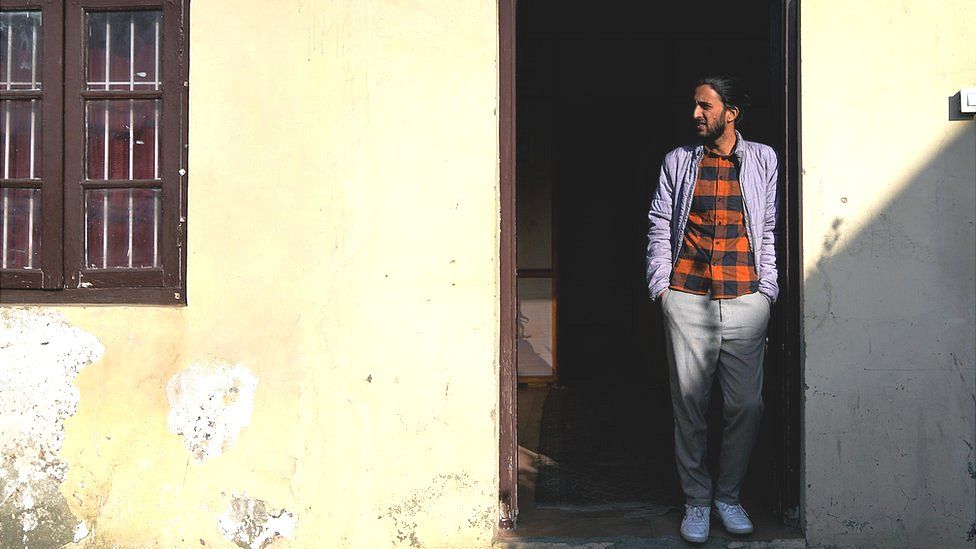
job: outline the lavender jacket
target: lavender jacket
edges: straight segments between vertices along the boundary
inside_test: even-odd
[[[682,245],[698,172],[698,166],[704,152],[704,146],[682,146],[669,152],[662,163],[658,186],[650,206],[648,240],[646,260],[648,288],[652,299],[656,299],[669,285],[672,271]],[[759,278],[759,290],[772,304],[779,294],[776,261],[776,225],[779,211],[778,178],[778,162],[776,152],[769,146],[744,140],[738,132],[734,154],[739,160],[739,177],[750,249],[754,255]]]

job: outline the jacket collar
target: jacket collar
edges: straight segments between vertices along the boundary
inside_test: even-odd
[[[732,152],[732,154],[739,160],[740,166],[743,161],[745,157],[746,142],[741,135],[737,129],[736,132],[736,143]]]

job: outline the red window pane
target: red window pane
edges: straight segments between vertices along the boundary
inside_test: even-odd
[[[89,101],[86,106],[86,152],[87,178],[94,180],[141,179],[159,179],[158,153],[159,149],[158,132],[159,127],[160,105],[158,100],[132,100],[124,99]]]
[[[2,172],[0,176],[4,179],[38,179],[41,175],[41,143],[40,134],[41,128],[40,105],[38,100],[5,100],[0,103],[0,168]]]
[[[0,12],[0,87],[7,90],[40,89],[42,64],[41,50],[41,13],[36,11]]]
[[[0,258],[2,258],[2,269],[40,269],[41,234],[40,203],[40,189],[3,188],[0,192],[0,207],[2,214],[0,245]]]
[[[161,13],[157,11],[134,11],[130,12],[92,12],[88,14],[87,29],[87,89],[92,90],[136,90],[159,89],[161,85],[160,79]]]
[[[86,191],[86,266],[90,269],[121,268],[151,268],[159,265],[160,190],[156,189],[105,189]]]

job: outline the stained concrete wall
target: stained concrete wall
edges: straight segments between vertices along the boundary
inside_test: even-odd
[[[976,392],[974,388],[976,331],[976,254],[974,220],[976,197],[976,121],[951,119],[949,98],[963,87],[976,85],[976,3],[966,0],[937,2],[876,0],[859,2],[819,1],[801,2],[801,46],[805,375],[805,516],[809,542],[846,546],[970,547],[976,535]]]
[[[37,475],[39,486],[0,519],[13,544],[32,531],[34,548],[79,538],[79,547],[258,547],[270,540],[274,547],[486,546],[497,522],[498,278],[497,10],[495,2],[385,2],[358,0],[212,1],[191,1],[188,256],[187,307],[116,307],[5,308],[2,326],[13,345],[0,366],[4,380],[35,367],[44,340],[27,336],[41,324],[66,348],[43,373],[59,385],[36,379],[11,415],[38,413],[29,402],[54,387],[70,386],[47,433],[21,432],[12,418],[8,430],[25,440],[40,437],[46,451],[4,451],[3,473]],[[23,461],[34,455],[53,462],[47,469]]]

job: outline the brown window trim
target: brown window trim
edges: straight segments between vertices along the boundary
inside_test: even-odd
[[[57,82],[56,86],[45,85],[42,107],[44,150],[44,197],[42,204],[42,270],[5,270],[0,276],[0,304],[117,304],[186,305],[186,234],[188,142],[188,28],[189,0],[71,0],[64,2],[53,0],[21,0],[4,3],[4,10],[41,9],[44,57],[44,83]],[[162,102],[160,141],[160,181],[89,181],[83,179],[85,138],[84,100],[115,98],[159,98]],[[87,188],[157,188],[161,188],[160,267],[149,269],[115,269],[91,270],[84,268],[83,191]],[[158,10],[162,11],[164,46],[161,51],[161,91],[85,91],[85,45],[83,41],[87,11]],[[12,181],[4,186],[37,186],[35,182]],[[13,97],[14,92],[4,92],[4,98]]]
[[[181,306],[186,305],[186,298],[184,293],[178,289],[162,288],[145,288],[92,288],[53,290],[13,289],[3,289],[0,293],[0,304],[43,304],[47,305],[72,304],[151,305],[166,305]]]

